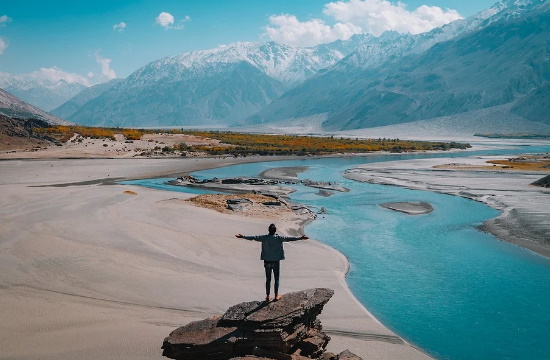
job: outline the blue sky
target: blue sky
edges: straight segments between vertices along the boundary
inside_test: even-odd
[[[145,1],[97,0],[92,2],[78,1],[40,1],[34,0],[18,1],[0,0],[0,72],[15,75],[37,72],[42,68],[47,76],[64,76],[93,84],[114,77],[124,77],[152,60],[193,50],[206,49],[237,41],[262,41],[273,40],[299,46],[308,46],[350,36],[354,33],[369,32],[376,35],[387,29],[412,33],[425,31],[461,16],[466,17],[491,6],[497,0],[403,0],[404,8],[397,5],[397,1],[379,0],[198,0]],[[389,15],[384,19],[367,16],[382,12]]]

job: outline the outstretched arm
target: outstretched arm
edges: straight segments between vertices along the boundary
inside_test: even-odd
[[[238,238],[240,238],[247,239],[245,240],[261,241],[261,236],[247,236],[240,234],[238,234],[234,236]]]
[[[310,238],[305,235],[300,236],[302,237],[282,237],[285,242],[291,241],[306,240]]]

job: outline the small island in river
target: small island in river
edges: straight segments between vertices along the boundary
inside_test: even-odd
[[[390,203],[386,203],[380,204],[380,206],[389,209],[399,212],[405,213],[411,215],[417,215],[429,213],[433,211],[432,205],[426,202],[392,202]]]

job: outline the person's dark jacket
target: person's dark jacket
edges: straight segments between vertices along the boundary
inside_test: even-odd
[[[247,236],[243,236],[244,239],[262,242],[261,260],[268,261],[277,261],[285,259],[283,246],[283,242],[302,240],[302,237],[288,237],[280,236],[276,234],[265,234],[267,235]]]

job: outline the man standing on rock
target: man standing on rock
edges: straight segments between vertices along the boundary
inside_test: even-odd
[[[275,224],[270,224],[268,230],[269,233],[265,235],[247,236],[240,234],[234,235],[238,238],[243,238],[249,240],[258,241],[262,243],[261,260],[264,260],[264,264],[266,279],[266,301],[270,302],[271,274],[273,273],[275,279],[274,284],[274,301],[278,301],[281,297],[278,292],[279,288],[280,260],[284,260],[284,255],[283,242],[302,240],[310,239],[304,235],[300,237],[287,237],[276,235],[276,228]]]

